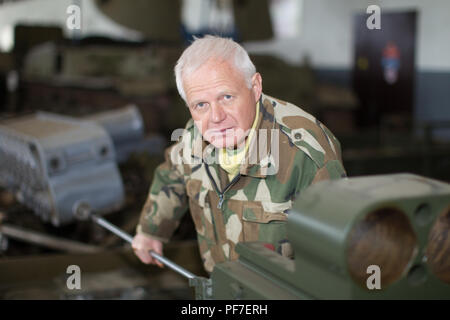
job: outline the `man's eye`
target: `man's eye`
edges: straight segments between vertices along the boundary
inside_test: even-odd
[[[231,100],[232,98],[232,96],[230,95],[224,95],[224,99],[227,100]]]
[[[204,108],[206,105],[206,103],[202,102],[198,103],[197,103],[196,107],[199,108]]]

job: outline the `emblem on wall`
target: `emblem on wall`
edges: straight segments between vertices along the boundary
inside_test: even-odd
[[[392,85],[396,83],[398,79],[398,75],[400,67],[400,52],[398,46],[392,42],[388,42],[382,52],[382,59],[381,63],[383,68],[383,73],[385,81],[389,84]]]

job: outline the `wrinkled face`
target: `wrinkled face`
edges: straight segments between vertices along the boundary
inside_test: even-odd
[[[197,127],[203,135],[203,138],[218,148],[241,146],[245,141],[246,136],[254,121],[256,109],[256,104],[260,97],[262,89],[262,80],[260,74],[256,72],[252,79],[252,88],[248,88],[243,75],[232,65],[228,62],[211,58],[210,60],[185,78],[183,82],[187,103],[192,117]]]

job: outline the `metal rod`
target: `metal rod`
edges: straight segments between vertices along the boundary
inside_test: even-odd
[[[156,259],[167,266],[171,269],[177,272],[185,277],[189,279],[193,279],[197,277],[197,276],[182,267],[178,265],[166,258],[160,255],[153,251],[148,252]]]
[[[160,255],[153,251],[149,251],[150,255],[154,258],[168,267],[174,271],[189,279],[197,278],[197,276],[180,266],[166,258]],[[91,217],[93,221],[120,237],[126,241],[131,244],[132,243],[133,237],[130,235],[104,219],[94,214]]]
[[[101,251],[100,247],[85,244],[44,234],[34,231],[25,229],[11,225],[5,224],[0,226],[0,233],[1,233],[8,237],[50,248],[74,253],[96,253]]]
[[[93,221],[110,231],[131,244],[133,239],[133,237],[127,233],[123,231],[114,225],[110,223],[104,219],[98,216],[93,214],[91,217]]]

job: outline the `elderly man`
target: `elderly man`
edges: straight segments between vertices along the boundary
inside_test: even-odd
[[[156,170],[147,201],[144,206],[133,243],[134,252],[145,263],[162,265],[148,254],[149,249],[162,254],[163,243],[168,241],[189,207],[196,228],[200,253],[206,270],[210,273],[217,262],[238,259],[234,248],[238,242],[261,241],[268,248],[289,257],[293,254],[286,234],[286,221],[294,198],[310,185],[324,179],[337,179],[345,176],[339,142],[327,128],[312,116],[298,107],[262,93],[262,77],[256,70],[247,53],[241,46],[232,40],[211,36],[196,40],[183,52],[175,68],[176,83],[178,90],[188,107],[192,117],[188,122],[179,140],[166,151],[166,160]]]

